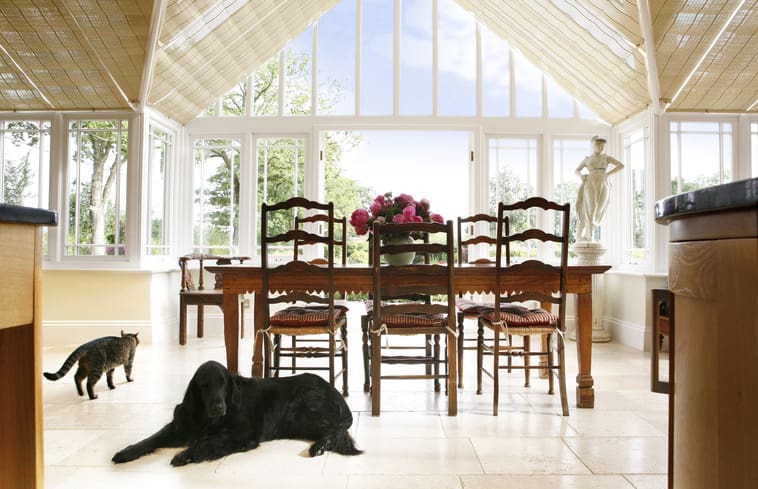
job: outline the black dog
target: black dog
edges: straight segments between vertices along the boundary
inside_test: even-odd
[[[328,450],[347,455],[360,454],[347,430],[352,425],[352,413],[339,392],[323,379],[313,374],[304,374],[283,378],[259,379],[244,378],[230,372],[218,362],[208,361],[198,368],[189,384],[181,404],[175,407],[172,421],[153,435],[116,453],[112,459],[116,464],[131,461],[162,447],[188,447],[173,457],[171,464],[175,466],[221,458],[226,455],[256,448],[260,442],[283,438],[290,438],[315,440],[309,451],[311,456],[321,455]]]

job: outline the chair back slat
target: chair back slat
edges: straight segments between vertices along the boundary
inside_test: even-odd
[[[500,304],[534,301],[544,304],[557,304],[558,328],[565,330],[566,289],[567,283],[570,205],[552,202],[540,197],[535,197],[509,204],[498,203],[498,237],[505,246],[498,246],[496,253],[496,290],[500,291],[499,300],[495,300],[495,319],[500,318]],[[549,211],[559,213],[559,229],[553,234],[537,228],[521,229],[512,234],[504,223],[513,211],[540,212],[547,214]],[[530,259],[520,263],[513,263],[511,253],[516,242],[537,241],[543,243],[559,243],[557,252],[559,265],[552,264],[542,260]],[[539,276],[552,275],[556,277],[557,287],[550,287],[556,290],[549,291],[545,290],[545,284],[554,282],[543,280],[538,282],[526,280],[520,289],[503,293],[508,274],[530,275]]]
[[[375,321],[381,321],[382,314],[389,314],[393,311],[402,310],[404,314],[438,314],[430,311],[444,311],[454,317],[455,300],[452,287],[454,256],[452,221],[445,223],[375,223],[373,249],[374,284],[373,293]],[[424,254],[425,263],[416,263],[408,265],[386,265],[381,263],[381,254],[399,252],[413,252]],[[396,245],[381,244],[386,236],[399,233],[410,234],[422,234],[423,238],[408,244]],[[439,303],[431,307],[431,296],[437,296]],[[387,300],[406,301],[401,304],[385,304]],[[436,263],[431,263],[429,257],[432,253],[438,259]],[[411,299],[412,296],[427,298],[422,301]]]
[[[344,266],[347,262],[347,220],[344,216],[340,218],[333,217],[334,235],[334,243],[335,249],[339,248],[340,253],[339,258],[339,262]],[[327,214],[320,213],[304,216],[295,216],[295,229],[302,229],[308,224],[321,226],[328,225],[329,218]],[[312,242],[302,242],[299,240],[294,240],[294,259],[297,259],[301,246],[316,244]],[[311,263],[322,264],[327,264],[326,258],[318,257],[311,260]],[[319,234],[323,232],[323,228],[319,228]]]
[[[321,204],[298,196],[273,205],[263,204],[261,215],[261,258],[263,274],[262,290],[265,300],[265,317],[271,317],[270,305],[284,303],[313,302],[326,305],[328,309],[329,330],[334,331],[335,326],[334,303],[334,214],[333,203]],[[268,258],[270,244],[297,243],[323,243],[327,249],[326,264],[316,265],[303,261],[296,255],[292,261],[276,266],[270,266]],[[327,215],[325,235],[320,235],[295,228],[295,218],[292,219],[292,229],[272,235],[268,224],[275,215],[291,213],[296,216],[314,209]],[[315,282],[320,284],[317,290],[309,290],[315,288],[311,284]]]

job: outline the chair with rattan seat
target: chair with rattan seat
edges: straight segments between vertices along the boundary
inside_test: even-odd
[[[451,220],[444,224],[432,222],[408,223],[374,223],[374,240],[372,250],[373,281],[372,298],[374,302],[370,324],[370,354],[372,415],[379,416],[381,409],[382,382],[391,379],[418,379],[445,380],[448,399],[448,415],[455,415],[457,411],[456,365],[457,361],[457,333],[455,325],[455,296],[453,290],[454,258],[453,228]],[[420,347],[417,355],[391,355],[382,348],[382,338],[395,335],[433,337],[445,336],[445,353],[441,355],[439,341],[435,341],[431,354],[425,347]],[[412,252],[433,257],[428,263],[414,263],[407,265],[390,265],[382,263],[381,255]],[[428,236],[428,241],[419,239],[407,244],[386,244],[383,237],[400,233],[407,233]],[[425,366],[423,373],[384,374],[382,368],[385,364]],[[421,301],[404,299],[415,294],[431,296],[434,301]],[[431,367],[430,373],[425,367]]]
[[[504,246],[497,246],[495,270],[495,290],[500,291],[493,307],[480,315],[478,322],[477,378],[477,394],[481,394],[483,373],[493,378],[493,415],[498,415],[500,370],[505,368],[524,369],[547,368],[549,393],[554,394],[554,376],[558,377],[562,411],[564,417],[569,414],[566,392],[564,344],[570,205],[554,203],[538,197],[510,204],[500,203],[498,207],[498,234]],[[506,233],[503,225],[506,215],[515,212],[534,212],[557,213],[558,230],[553,234],[534,227],[519,230],[513,233]],[[520,245],[525,245],[531,242],[548,244],[554,243],[559,264],[553,264],[545,260],[529,259],[518,263],[507,258],[505,250],[512,252]],[[538,275],[545,278],[538,283],[528,282],[528,286],[503,293],[508,274]],[[528,338],[532,335],[547,335],[546,348],[535,351],[529,351]],[[522,336],[525,342],[523,350],[511,349],[508,340],[509,336]],[[516,362],[510,367],[499,365],[502,356],[523,358],[523,365]],[[533,355],[546,359],[546,365],[531,368],[529,360]],[[484,366],[484,353],[489,353],[493,361],[491,371]],[[555,284],[555,290],[548,292],[539,287],[545,283]],[[484,339],[484,329],[490,329],[494,334],[491,342]],[[535,308],[529,307],[534,301],[540,305]],[[500,341],[503,336],[505,344]],[[554,350],[553,341],[557,344]]]
[[[334,215],[333,202],[325,204],[298,197],[275,204],[263,204],[261,215],[261,254],[263,309],[264,325],[260,332],[264,342],[264,377],[279,376],[284,369],[280,364],[280,354],[281,342],[275,343],[274,339],[283,336],[294,336],[327,335],[328,346],[308,347],[307,355],[311,358],[328,358],[328,365],[297,364],[294,371],[328,371],[328,380],[333,387],[337,377],[342,376],[342,393],[347,396],[347,352],[341,337],[341,332],[346,320],[346,309],[335,304],[334,275]],[[313,263],[299,258],[277,265],[270,263],[269,254],[273,248],[295,243],[324,245],[326,263]],[[294,215],[304,215],[311,212],[322,213],[328,216],[324,234],[294,228]],[[281,230],[281,222],[287,222],[287,218],[275,219],[277,215],[290,216],[292,224]],[[341,358],[342,368],[338,371],[334,363],[337,356]],[[317,290],[310,290],[308,283],[324,284]],[[272,363],[272,354],[277,358]]]
[[[321,355],[325,352],[320,346],[330,340],[322,335],[310,335],[302,337],[299,342],[297,334],[291,334],[290,338],[291,342],[289,347],[282,344],[280,335],[274,335],[275,353],[273,357],[275,370],[279,370],[282,358],[289,358],[289,369],[294,374],[297,370],[297,358],[313,358]],[[334,228],[334,244],[335,258],[343,267],[347,262],[346,229],[347,221],[344,216],[340,218],[334,217],[332,221]],[[330,217],[324,213],[315,213],[307,216],[295,216],[295,229],[309,229],[318,234],[323,236]],[[341,292],[343,300],[335,301],[335,307],[341,309],[344,320],[340,329],[341,347],[348,350],[347,303],[344,299],[345,293]],[[295,239],[293,249],[293,260],[306,259],[302,256],[309,246],[319,246],[319,244]],[[312,264],[328,265],[328,261],[324,254],[327,248],[321,245],[322,249],[318,249],[318,255],[307,260]],[[348,385],[348,369],[343,364],[343,384]],[[343,389],[343,396],[349,395],[347,389]],[[346,356],[342,359],[346,362]]]
[[[457,218],[457,261],[459,266],[465,264],[474,266],[479,265],[493,265],[495,249],[498,242],[496,237],[497,223],[497,216],[484,213],[480,213],[469,216]],[[465,319],[477,321],[481,313],[493,307],[494,301],[466,299],[460,293],[457,301],[458,345],[458,387],[463,388],[463,354],[465,350],[476,350],[478,340],[476,336],[468,339],[465,338]],[[466,341],[473,342],[475,345],[468,347],[464,346]],[[506,217],[505,228],[507,233],[508,222]]]

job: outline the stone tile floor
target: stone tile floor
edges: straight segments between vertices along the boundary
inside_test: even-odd
[[[516,487],[523,489],[662,489],[666,487],[666,453],[667,397],[649,392],[649,356],[617,343],[593,344],[593,371],[596,389],[595,409],[575,408],[574,379],[576,372],[575,342],[568,342],[567,381],[571,409],[569,417],[560,416],[560,398],[547,394],[547,382],[533,375],[532,386],[524,389],[522,371],[503,375],[499,416],[491,416],[492,384],[485,379],[484,394],[475,395],[475,351],[465,351],[465,387],[459,390],[459,416],[447,417],[445,393],[434,393],[429,381],[384,381],[381,417],[370,417],[370,399],[363,391],[359,318],[350,316],[350,395],[347,400],[354,412],[353,435],[365,454],[353,458],[330,453],[313,459],[307,456],[308,441],[282,440],[264,443],[256,450],[215,461],[173,469],[168,463],[176,449],[164,449],[131,463],[116,466],[109,461],[113,452],[150,434],[170,420],[171,415],[196,367],[207,359],[225,360],[222,337],[190,338],[187,347],[170,344],[139,345],[132,383],[126,383],[121,367],[115,372],[116,389],[110,392],[103,377],[96,387],[100,397],[93,402],[75,395],[72,372],[57,382],[43,381],[45,437],[45,488],[52,489],[163,487],[191,488],[306,487],[312,488],[477,489]],[[72,348],[43,348],[43,370],[56,370]],[[242,340],[241,363],[243,372],[248,372],[252,339]]]

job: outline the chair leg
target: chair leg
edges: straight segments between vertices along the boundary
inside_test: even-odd
[[[425,335],[425,353],[426,357],[432,357],[433,353],[432,339],[431,335]],[[432,375],[432,364],[427,363],[425,367],[425,375]],[[435,391],[439,391],[439,387],[437,385]]]
[[[329,366],[329,381],[331,386],[334,387],[335,385],[335,353],[336,347],[335,343],[335,338],[334,334],[328,334]]]
[[[569,416],[569,411],[566,387],[565,362],[565,344],[563,335],[558,334],[558,359],[559,363],[558,367],[559,383],[559,387],[561,399],[562,411],[563,416]]]
[[[204,338],[204,305],[200,304],[197,307],[197,312],[198,316],[197,321],[197,338]]]
[[[434,392],[440,392],[440,383],[439,379],[440,373],[440,337],[436,333],[433,337],[434,344],[433,345],[433,362],[434,388]]]
[[[263,378],[269,378],[271,373],[271,354],[272,354],[270,345],[267,337],[262,337],[263,345],[264,366],[263,373]]]
[[[368,328],[369,320],[368,316],[362,316],[361,320],[362,336],[363,361],[364,369],[364,392],[367,393],[370,391],[370,381],[369,358],[369,345]]]
[[[291,358],[291,374],[295,374],[297,370],[296,366],[297,352],[297,338],[294,334],[291,338],[292,357]]]
[[[508,354],[507,359],[508,373],[512,373],[512,355]],[[512,335],[508,335],[508,343],[512,348],[513,342]]]
[[[525,387],[530,387],[530,354],[529,356],[530,348],[530,335],[525,335],[523,337],[524,356],[525,376]]]
[[[282,345],[281,338],[281,334],[275,334],[273,342],[274,342],[273,360],[273,376],[278,378],[280,373],[281,349]]]
[[[180,302],[179,328],[179,345],[186,345],[187,339],[187,305],[181,299]]]
[[[451,363],[457,362],[458,358],[457,344],[457,340],[453,334],[448,332],[446,340],[447,346],[447,362],[448,369],[447,373],[448,411],[448,416],[453,416],[457,415],[457,394],[456,381],[455,377],[458,370],[456,365],[451,365]]]
[[[463,363],[464,341],[464,314],[459,311],[457,315],[458,325],[457,352],[457,361],[458,363],[457,368],[458,384],[458,388],[463,388]]]
[[[348,397],[349,393],[348,386],[348,349],[347,326],[346,321],[341,328],[341,340],[342,344],[341,349],[342,373],[342,391],[343,397]]]
[[[244,300],[240,300],[239,303],[239,307],[240,329],[240,339],[244,339],[245,335],[245,321],[244,317],[245,315]]]
[[[371,369],[371,389],[372,411],[372,416],[380,416],[381,394],[381,334],[372,334],[370,339],[371,359],[370,365]]]
[[[494,332],[493,353],[493,390],[494,388],[493,397],[493,416],[498,416],[499,396],[499,368],[500,346],[500,342],[499,340],[500,334],[497,327]]]
[[[482,394],[482,376],[483,360],[484,338],[483,325],[479,319],[478,323],[477,334],[477,385],[476,394]]]
[[[552,341],[553,335],[557,333],[553,333],[548,335],[543,335],[547,338],[545,351],[547,352],[547,363],[548,385],[549,386],[548,393],[550,394],[554,394],[554,381],[553,368],[554,364],[553,360]]]

